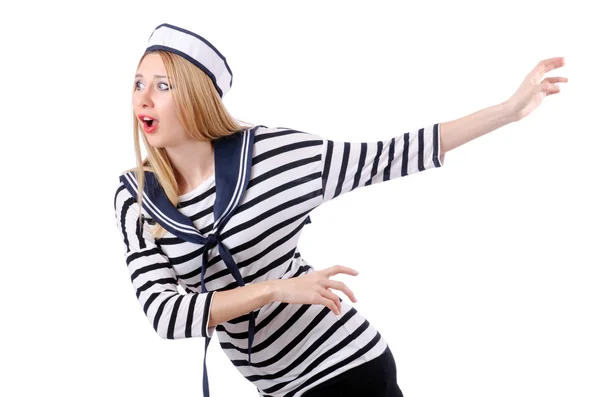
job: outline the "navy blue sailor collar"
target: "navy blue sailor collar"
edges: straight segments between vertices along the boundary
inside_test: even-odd
[[[142,206],[151,217],[168,231],[183,240],[193,243],[205,245],[212,243],[211,248],[217,242],[219,234],[243,198],[250,179],[255,132],[261,125],[257,126],[214,140],[214,151],[216,196],[213,210],[214,220],[213,229],[209,235],[202,235],[194,225],[191,219],[179,211],[169,200],[154,174],[146,170]],[[138,184],[136,179],[135,172],[131,171],[120,176],[120,179],[133,197],[137,199]],[[311,223],[310,217],[306,217],[305,224]]]
[[[185,241],[203,246],[202,252],[201,287],[203,293],[207,293],[204,281],[205,269],[208,263],[208,252],[210,248],[217,246],[222,259],[235,279],[238,286],[244,286],[245,283],[229,250],[220,240],[220,232],[230,218],[242,199],[250,179],[255,132],[259,125],[251,128],[214,140],[215,177],[216,193],[215,202],[213,208],[214,222],[212,231],[207,235],[202,235],[194,225],[191,219],[179,211],[169,200],[154,174],[149,171],[144,171],[145,180],[142,203],[143,208],[151,217],[168,231]],[[136,200],[138,185],[134,172],[131,171],[120,176],[120,180]],[[253,312],[248,314],[249,319],[248,340],[248,363],[251,364],[251,349],[254,337],[255,323]],[[203,386],[204,396],[209,397],[209,390],[206,358],[208,346],[211,338],[206,337],[204,360]]]
[[[210,248],[217,246],[222,259],[239,286],[244,286],[245,283],[235,262],[228,248],[220,240],[220,233],[242,200],[250,179],[253,154],[253,148],[256,129],[265,126],[259,125],[214,140],[214,151],[216,196],[213,210],[214,222],[212,231],[207,235],[202,235],[194,225],[191,219],[179,211],[169,200],[154,174],[149,171],[145,171],[145,181],[142,204],[143,208],[150,216],[154,220],[172,234],[187,242],[203,245],[202,253],[201,288],[203,293],[207,292],[204,282],[205,269],[208,262],[208,252]],[[137,199],[138,184],[134,172],[131,171],[120,176],[120,179],[133,197]],[[251,365],[251,351],[255,329],[255,322],[254,313],[250,311],[249,316],[248,343],[248,364]],[[206,354],[210,338],[206,337],[204,364],[204,380],[203,388],[205,397],[209,397],[209,391],[206,364]],[[311,223],[310,217],[306,217],[305,224]]]
[[[257,126],[214,140],[215,177],[216,195],[213,212],[214,216],[213,235],[217,234],[227,222],[242,199],[250,178],[250,173],[252,162],[252,150],[254,142],[255,130],[260,126]],[[153,172],[145,171],[145,178],[144,195],[142,205],[145,211],[168,231],[185,241],[198,244],[205,244],[211,235],[202,235],[194,225],[190,218],[179,211],[170,201],[164,192]],[[120,176],[121,181],[133,196],[137,197],[138,184],[134,172],[131,171]]]

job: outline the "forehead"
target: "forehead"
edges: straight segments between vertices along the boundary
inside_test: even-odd
[[[137,74],[142,74],[146,77],[156,74],[162,75],[166,75],[164,64],[159,54],[153,53],[148,53],[141,62],[137,70]]]

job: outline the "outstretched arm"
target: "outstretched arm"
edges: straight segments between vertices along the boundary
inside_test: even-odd
[[[540,61],[533,70],[529,73],[513,96],[503,103],[486,108],[456,120],[440,123],[440,145],[442,154],[505,125],[519,120],[525,117],[538,107],[545,97],[560,92],[559,83],[569,81],[564,77],[543,77],[546,73],[554,69],[564,66],[565,62],[564,57],[556,57]]]
[[[559,92],[558,83],[567,82],[565,77],[543,77],[547,72],[564,65],[564,58],[558,57],[541,61],[526,77],[515,93],[506,101],[449,122],[431,124],[403,132],[379,141],[354,142],[333,140],[313,134],[281,127],[270,129],[266,128],[255,138],[255,142],[261,141],[262,152],[255,157],[254,164],[261,162],[271,162],[274,168],[265,175],[282,173],[297,168],[305,177],[294,180],[292,184],[304,184],[307,193],[298,199],[314,207],[356,189],[392,180],[443,166],[446,152],[509,123],[522,119],[534,110],[545,97]],[[317,199],[318,181],[321,185],[321,194],[319,200],[313,203]],[[290,177],[297,178],[298,174],[291,171]],[[296,198],[290,205],[298,204]],[[298,206],[305,211],[306,207]]]

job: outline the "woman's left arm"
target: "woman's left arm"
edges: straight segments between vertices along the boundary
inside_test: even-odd
[[[538,107],[545,97],[560,92],[559,83],[569,81],[564,77],[544,77],[546,73],[557,68],[564,66],[565,62],[564,57],[556,57],[540,61],[533,70],[529,73],[513,96],[503,103],[486,108],[456,120],[440,123],[440,150],[442,154],[490,132],[512,122],[520,120],[525,117]]]

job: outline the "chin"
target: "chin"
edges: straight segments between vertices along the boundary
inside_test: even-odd
[[[160,149],[165,148],[168,144],[168,143],[158,137],[154,136],[149,136],[147,135],[146,137],[148,144],[152,147],[156,149]]]

